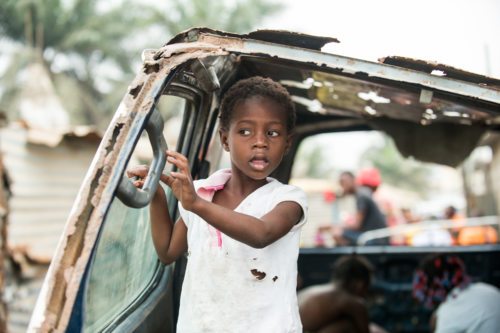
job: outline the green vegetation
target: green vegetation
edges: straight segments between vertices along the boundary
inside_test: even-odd
[[[203,26],[236,32],[248,32],[267,15],[274,13],[281,6],[258,0],[242,0],[234,2],[212,2],[205,0],[171,1],[162,6],[151,7],[143,1],[121,0],[116,1],[90,0],[2,0],[0,6],[0,45],[3,51],[0,55],[0,109],[12,120],[18,118],[20,99],[29,96],[30,91],[22,93],[27,80],[39,80],[29,74],[30,65],[36,64],[43,66],[55,93],[68,113],[72,124],[85,124],[96,125],[102,129],[107,123],[114,112],[138,66],[141,51],[145,47],[159,47],[175,34],[192,26]],[[153,29],[162,39],[150,39]]]
[[[390,137],[383,135],[383,145],[374,145],[366,150],[362,155],[361,160],[371,165],[379,170],[385,183],[389,184],[395,187],[412,191],[424,196],[429,189],[429,177],[432,172],[432,167],[410,158],[405,158],[401,155]]]

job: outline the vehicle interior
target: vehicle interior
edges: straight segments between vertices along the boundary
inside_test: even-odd
[[[275,43],[292,52],[302,52],[299,56],[286,59],[263,53],[246,53],[229,52],[225,55],[209,55],[180,62],[167,75],[146,123],[120,144],[121,149],[130,149],[129,159],[121,160],[123,173],[128,166],[140,163],[156,163],[151,159],[167,146],[184,154],[190,159],[193,178],[203,178],[224,165],[224,155],[218,141],[218,104],[225,91],[237,80],[257,75],[269,77],[285,86],[292,96],[297,112],[297,128],[292,149],[272,176],[285,183],[292,179],[302,143],[309,138],[326,133],[381,132],[390,139],[403,157],[453,168],[458,166],[479,146],[489,144],[495,137],[500,119],[500,105],[495,101],[500,81],[438,64],[396,57],[382,59],[378,64],[343,57],[356,71],[312,61],[325,40],[300,35],[302,43],[298,45],[293,35],[254,34],[246,37],[264,45]],[[158,261],[151,243],[148,206],[136,205],[130,191],[118,189],[107,210],[75,301],[66,331],[105,332],[174,332],[176,316],[186,259],[182,258],[172,265],[164,266]],[[424,255],[440,252],[459,253],[474,278],[500,287],[500,247],[497,243],[470,246],[364,246],[302,247],[299,258],[300,288],[329,281],[333,264],[337,258],[354,252],[367,257],[376,269],[370,300],[370,319],[390,332],[428,332],[431,312],[415,302],[411,295],[412,275]],[[146,54],[143,75],[163,75],[162,71],[147,63],[151,56]],[[412,78],[436,80],[435,88],[416,83]],[[177,215],[175,198],[169,193],[170,214]],[[137,86],[132,85],[127,95],[138,96]],[[169,43],[176,43],[189,35],[182,35]],[[379,76],[369,75],[370,71],[381,71]],[[160,164],[159,171],[168,172],[168,165],[164,170]],[[310,216],[320,219],[322,212]],[[498,220],[493,224],[498,231]],[[139,87],[144,90],[152,87]]]

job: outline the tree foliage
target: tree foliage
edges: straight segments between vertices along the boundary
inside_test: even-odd
[[[429,188],[429,177],[432,171],[431,167],[415,160],[404,158],[399,152],[390,137],[383,135],[383,145],[375,145],[367,149],[362,155],[361,160],[379,169],[384,182],[396,187],[416,192],[424,196]]]
[[[224,1],[207,2],[207,0],[191,0],[187,2],[180,0],[171,0],[159,9],[152,9],[152,22],[159,24],[169,33],[172,35],[192,27],[198,27],[202,26],[225,31],[239,33],[245,33],[251,30],[266,17],[279,11],[283,6],[280,4],[264,0],[246,0]]]
[[[115,68],[115,72],[122,74],[131,72],[130,62],[130,54],[120,46],[128,35],[130,27],[140,27],[140,18],[135,15],[133,10],[125,11],[121,5],[112,7],[105,10],[99,9],[97,0],[76,0],[72,1],[52,0],[39,1],[33,0],[5,0],[0,3],[0,32],[11,44],[13,51],[6,71],[3,76],[2,83],[3,92],[1,103],[2,109],[11,115],[15,110],[20,88],[19,76],[30,62],[40,62],[49,72],[64,105],[68,111],[78,123],[97,124],[102,114],[107,115],[109,111],[102,85],[111,79],[102,70],[104,64]],[[37,78],[27,78],[33,81]]]
[[[300,145],[295,160],[293,172],[293,177],[300,178],[329,179],[336,173],[333,163],[333,157],[328,155],[327,141],[323,141],[324,137],[319,136],[319,137],[314,136],[305,140]]]
[[[146,6],[144,2],[125,0],[111,2],[102,0],[2,0],[0,7],[0,47],[11,50],[6,70],[0,74],[0,109],[13,118],[17,113],[17,104],[23,71],[32,62],[39,62],[47,69],[59,95],[74,124],[107,124],[133,75],[134,59],[138,58],[151,27],[159,28],[164,39],[151,45],[155,47],[175,34],[192,26],[203,26],[237,32],[246,32],[254,27],[264,17],[278,10],[280,6],[261,0],[247,0],[210,2],[206,0],[170,1],[163,6]]]

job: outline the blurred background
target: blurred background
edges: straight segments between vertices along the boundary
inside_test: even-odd
[[[0,173],[0,232],[1,238],[0,273],[0,332],[25,332],[40,285],[77,192],[104,131],[135,73],[140,68],[142,49],[160,47],[177,33],[194,26],[202,26],[243,34],[256,29],[280,29],[338,38],[342,43],[324,46],[325,51],[372,61],[382,57],[396,55],[444,63],[461,69],[500,78],[500,2],[493,0],[455,0],[406,2],[396,1],[356,1],[228,0],[222,1],[192,0],[148,1],[142,0],[1,0],[0,5]],[[379,134],[351,133],[334,137],[315,137],[312,142],[306,143],[302,153],[309,164],[299,166],[294,175],[298,179],[308,179],[304,185],[312,193],[324,193],[325,189],[313,182],[327,172],[333,179],[343,170],[357,170],[367,165],[376,166],[381,172],[386,188],[397,188],[412,200],[399,205],[413,205],[419,214],[440,214],[445,206],[450,204],[465,210],[464,187],[487,193],[488,189],[480,175],[470,181],[473,187],[467,187],[461,170],[422,164],[415,161],[403,161],[392,142]],[[492,151],[480,150],[468,166],[488,168],[492,158]],[[435,186],[426,186],[432,179]]]

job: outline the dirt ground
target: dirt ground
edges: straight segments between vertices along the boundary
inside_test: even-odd
[[[8,316],[7,325],[8,333],[23,333],[27,331],[28,325],[40,290],[46,273],[49,266],[43,265],[44,266],[32,267],[26,273],[26,268],[22,277],[11,274],[13,270],[10,270],[10,275],[8,273],[4,294],[8,310]]]

